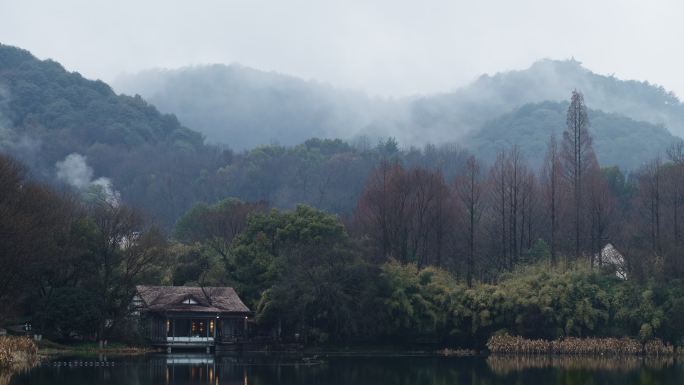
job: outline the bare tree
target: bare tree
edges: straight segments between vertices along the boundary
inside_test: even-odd
[[[466,167],[465,174],[457,178],[455,184],[457,194],[465,209],[465,213],[467,217],[466,224],[468,236],[467,246],[468,248],[466,260],[466,278],[468,286],[472,286],[476,257],[476,241],[477,227],[482,214],[482,188],[480,178],[480,171],[478,163],[475,157],[471,156],[466,163]]]
[[[519,237],[522,222],[521,213],[521,200],[524,177],[526,173],[524,162],[519,146],[514,145],[511,149],[508,155],[506,165],[507,196],[508,200],[509,222],[509,235],[511,257],[509,267],[510,269],[520,260],[522,247]]]
[[[496,225],[493,231],[498,232],[499,244],[499,257],[508,268],[509,264],[508,233],[508,228],[509,217],[507,207],[507,181],[506,177],[507,169],[507,157],[506,152],[502,150],[498,153],[495,161],[489,172],[490,199],[491,201],[490,205],[495,212],[493,220]]]
[[[193,243],[198,242],[205,243],[225,260],[227,260],[230,248],[237,235],[245,228],[249,216],[253,214],[266,211],[268,207],[267,203],[263,201],[253,202],[245,202],[232,198],[228,198],[211,205],[200,203],[194,205],[177,223],[175,234],[178,239],[184,242]]]
[[[671,145],[667,151],[669,159],[672,163],[672,166],[668,168],[666,180],[667,186],[667,194],[671,207],[670,212],[672,216],[672,229],[673,241],[677,247],[681,247],[680,212],[684,204],[683,200],[684,196],[684,192],[681,187],[684,182],[684,141],[680,140]]]
[[[94,289],[99,299],[98,332],[98,339],[102,340],[110,330],[117,326],[117,323],[126,317],[135,289],[135,285],[159,268],[164,256],[165,244],[164,238],[157,228],[145,222],[139,214],[130,208],[105,202],[99,202],[91,208],[90,216],[94,226],[92,253],[88,268],[91,274],[88,286]]]
[[[420,265],[442,263],[442,256],[445,245],[444,238],[447,226],[451,223],[449,206],[448,189],[440,172],[420,168],[406,169],[397,163],[392,164],[382,163],[371,176],[359,201],[354,214],[356,227],[362,237],[369,239],[374,253],[381,255],[381,259],[394,258],[402,262],[414,262]]]
[[[589,126],[587,111],[582,94],[576,90],[572,92],[571,102],[567,112],[566,129],[563,133],[563,137],[561,157],[564,174],[572,192],[572,201],[574,212],[573,218],[574,232],[574,252],[576,259],[582,254],[581,241],[583,210],[583,177],[591,163],[596,162],[592,147],[592,140],[588,130]]]
[[[488,207],[491,207],[492,237],[499,237],[499,252],[502,265],[508,269],[512,269],[521,259],[525,250],[530,248],[534,234],[534,215],[536,204],[534,200],[536,195],[537,187],[536,178],[527,166],[519,147],[515,145],[508,151],[501,151],[489,172],[489,187],[490,193]]]
[[[561,172],[561,164],[556,137],[552,134],[547,145],[547,149],[542,170],[542,188],[544,192],[545,210],[549,219],[550,244],[551,262],[555,264],[557,253],[557,242],[559,215]]]
[[[526,167],[523,170],[521,196],[521,207],[520,212],[521,216],[520,235],[520,244],[523,249],[528,250],[532,247],[532,242],[537,238],[536,226],[538,219],[537,211],[538,207],[537,201],[538,197],[538,185],[536,175]]]
[[[640,189],[647,211],[647,216],[649,220],[651,251],[658,255],[662,255],[661,230],[661,221],[662,199],[661,182],[662,166],[660,158],[658,157],[644,167],[640,176]]]
[[[597,255],[598,257],[598,265],[602,266],[604,261],[602,251],[604,244],[608,237],[609,227],[613,221],[615,205],[615,200],[601,171],[597,165],[590,168],[587,176],[588,184],[588,198],[590,218],[591,223],[590,228],[590,234],[591,250],[590,261],[593,266]]]

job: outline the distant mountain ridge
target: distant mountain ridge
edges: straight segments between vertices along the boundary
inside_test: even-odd
[[[340,90],[328,85],[235,65],[198,66],[179,70],[151,71],[131,76],[119,82],[118,88],[136,90],[164,112],[178,114],[183,125],[171,114],[162,114],[140,97],[116,95],[107,84],[82,78],[78,73],[69,73],[52,60],[38,61],[28,51],[0,45],[0,146],[15,151],[26,163],[43,162],[34,169],[52,174],[51,167],[72,151],[90,157],[96,174],[115,175],[118,171],[102,160],[110,153],[151,146],[203,151],[203,136],[239,150],[276,142],[285,145],[296,145],[312,137],[353,139],[365,136],[373,142],[376,138],[394,136],[404,146],[456,142],[487,161],[504,146],[518,144],[533,164],[540,163],[544,145],[552,132],[560,133],[564,125],[563,105],[571,88],[582,89],[591,111],[592,129],[599,158],[603,165],[616,164],[630,170],[664,151],[676,139],[666,128],[683,126],[684,105],[673,94],[645,82],[627,81],[592,73],[575,60],[562,61],[541,60],[524,70],[482,76],[469,85],[450,93],[395,100],[372,98],[360,92]]]
[[[518,145],[525,157],[536,170],[540,167],[545,155],[549,139],[553,134],[559,142],[565,127],[568,102],[545,101],[540,103],[532,103],[524,105],[485,123],[482,128],[466,135],[463,140],[463,145],[482,158],[490,161],[494,159],[500,151],[509,149],[512,145]],[[588,113],[593,144],[599,163],[604,166],[618,165],[624,170],[636,170],[658,154],[664,155],[668,147],[679,139],[668,132],[663,126],[634,120],[618,114],[608,113],[598,110],[589,109]]]
[[[582,66],[580,62],[573,59],[563,61],[544,59],[534,63],[526,70],[502,72],[492,76],[484,75],[468,86],[452,95],[483,95],[489,103],[498,105],[503,109],[511,109],[529,103],[537,103],[548,100],[553,101],[567,101],[570,93],[574,88],[584,93],[586,104],[592,109],[623,115],[637,121],[642,121],[665,126],[675,135],[684,136],[684,106],[676,96],[662,87],[645,82],[630,80],[622,80],[615,77],[597,74]]]
[[[79,73],[66,71],[60,64],[51,60],[39,60],[26,50],[0,44],[0,152],[7,153],[23,162],[34,178],[53,183],[67,183],[78,189],[99,184],[103,187],[115,189],[126,202],[156,215],[161,222],[170,223],[194,201],[201,198],[193,181],[200,179],[202,170],[214,168],[216,155],[205,146],[202,135],[180,124],[174,115],[162,114],[154,107],[141,98],[115,94],[105,82],[84,79]]]
[[[180,70],[148,70],[137,74],[120,77],[115,83],[116,89],[121,92],[141,95],[165,112],[176,114],[182,122],[203,133],[210,142],[226,144],[235,150],[242,150],[273,142],[285,145],[299,144],[311,137],[339,137],[347,139],[370,127],[383,107],[392,105],[367,97],[364,93],[337,89],[331,86],[271,72],[265,72],[238,65],[223,65],[218,64],[184,68]]]
[[[87,152],[90,146],[97,145],[128,148],[148,144],[166,144],[171,146],[192,147],[203,146],[203,139],[200,134],[181,125],[174,115],[160,113],[141,98],[115,94],[105,82],[85,79],[77,72],[69,73],[58,63],[51,60],[39,61],[28,51],[0,44],[0,86],[3,91],[0,97],[0,115],[4,117],[5,134],[39,135],[44,139],[44,151],[63,141],[74,151]],[[56,152],[46,159],[51,162],[68,154]]]
[[[534,77],[525,75],[523,80],[507,80],[506,76],[483,77],[468,87],[453,93],[397,100],[371,98],[365,95],[291,77],[235,67],[198,67],[192,77],[181,71],[171,83],[167,73],[142,77],[138,85],[161,90],[158,96],[185,115],[164,114],[140,96],[117,95],[106,83],[83,78],[79,73],[67,71],[53,60],[39,60],[23,49],[0,45],[0,151],[21,160],[33,177],[62,187],[66,183],[89,200],[91,189],[100,190],[150,214],[167,229],[196,201],[212,202],[231,196],[246,200],[265,200],[282,209],[304,202],[342,215],[351,212],[368,176],[382,159],[393,158],[410,167],[441,168],[451,181],[469,155],[464,148],[478,156],[483,163],[491,162],[498,151],[517,144],[532,165],[539,165],[549,136],[564,129],[566,103],[564,93],[559,91],[560,101],[531,102]],[[631,171],[665,150],[676,138],[662,125],[633,120],[625,115],[597,110],[590,103],[591,130],[599,159],[605,167],[614,164]],[[680,103],[661,89],[641,83],[630,83],[630,87],[642,88],[653,107],[640,112],[661,111],[663,116],[677,117],[661,104],[670,99],[673,112],[678,110]],[[264,143],[249,150],[237,152],[205,143],[204,136],[185,120],[199,119],[212,124],[215,134],[234,147]],[[376,146],[372,138],[394,136],[401,142],[386,140]],[[329,136],[354,141],[315,139],[311,136]],[[419,150],[413,147],[430,142],[434,144]],[[639,100],[636,93],[624,97]],[[286,146],[269,145],[275,140]]]
[[[260,71],[237,65],[214,65],[183,68],[176,70],[152,70],[122,77],[114,84],[117,91],[140,94],[163,111],[176,114],[183,123],[200,131],[211,141],[225,144],[236,149],[247,149],[259,144],[278,143],[292,146],[311,136],[349,140],[364,136],[372,141],[382,137],[395,137],[403,146],[453,142],[467,146],[475,140],[474,152],[486,159],[492,154],[476,140],[499,131],[512,112],[520,119],[525,105],[549,102],[561,103],[568,99],[571,91],[577,89],[583,92],[588,106],[600,117],[595,127],[600,131],[609,126],[621,137],[621,146],[636,148],[643,140],[647,146],[628,157],[619,155],[620,149],[611,149],[616,155],[601,157],[608,162],[631,168],[664,151],[663,143],[677,139],[669,134],[684,135],[684,106],[674,94],[647,82],[627,81],[591,72],[574,59],[561,61],[544,59],[536,62],[527,69],[481,76],[472,83],[453,92],[409,98],[393,99],[372,98],[360,92],[349,91],[280,74]],[[554,112],[556,118],[544,133],[538,126],[534,130],[544,137],[533,139],[547,141],[551,131],[562,127],[564,121]],[[537,147],[523,150],[537,160]],[[610,140],[601,135],[599,142]],[[506,126],[515,129],[519,124]]]

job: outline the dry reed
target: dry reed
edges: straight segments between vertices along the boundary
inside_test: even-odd
[[[0,339],[0,367],[5,368],[12,368],[24,366],[36,360],[37,359],[38,349],[35,343],[31,339],[24,337],[2,336]]]
[[[593,371],[600,370],[627,372],[638,370],[643,367],[654,369],[661,369],[667,367],[671,367],[674,363],[674,358],[661,356],[657,357],[635,356],[592,356],[566,355],[562,356],[558,355],[520,355],[512,356],[494,355],[487,358],[487,365],[496,373],[502,375],[529,369],[550,368],[554,368],[566,370],[589,370]]]
[[[468,357],[477,355],[477,352],[473,350],[467,349],[455,349],[446,348],[439,350],[437,353],[440,355],[447,357]]]
[[[492,336],[487,343],[487,347],[492,354],[521,354],[525,355],[544,354],[575,355],[642,355],[659,356],[673,355],[675,351],[671,345],[664,343],[660,340],[652,340],[643,344],[635,339],[627,338],[567,338],[556,340],[545,340],[539,339],[535,340],[504,334]]]

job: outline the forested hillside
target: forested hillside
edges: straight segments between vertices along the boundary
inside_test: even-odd
[[[176,114],[183,123],[203,133],[211,142],[223,143],[236,150],[267,144],[296,145],[311,137],[338,138],[353,142],[364,136],[373,142],[383,137],[395,137],[401,147],[422,146],[428,143],[462,143],[484,160],[491,160],[502,145],[518,144],[534,164],[539,164],[540,145],[552,130],[559,131],[565,125],[562,103],[574,88],[583,91],[591,108],[593,130],[602,163],[632,170],[662,151],[673,138],[668,132],[684,134],[684,106],[672,93],[646,82],[628,81],[593,73],[576,61],[540,60],[527,69],[482,76],[467,86],[448,93],[396,99],[371,98],[361,93],[342,90],[289,76],[255,70],[237,65],[217,65],[192,67],[175,70],[151,70],[121,77],[115,84],[116,89],[131,94],[141,94],[165,112]],[[497,143],[484,143],[492,139]]]
[[[120,77],[115,84],[117,90],[124,93],[141,95],[165,112],[176,114],[183,123],[203,133],[210,142],[225,144],[235,150],[244,150],[271,143],[292,146],[314,137],[351,139],[357,135],[388,136],[390,132],[379,127],[371,127],[375,124],[392,125],[398,111],[393,103],[370,98],[362,93],[336,89],[331,86],[271,72],[264,72],[238,65],[212,65],[185,68],[178,70],[149,70],[137,74]]]
[[[82,190],[98,185],[119,193],[122,199],[155,215],[160,220],[171,224],[194,200],[205,199],[202,177],[208,170],[213,171],[222,160],[220,152],[205,146],[201,135],[181,125],[173,115],[165,115],[139,97],[116,95],[106,83],[84,79],[79,73],[69,73],[59,64],[51,60],[39,61],[27,51],[1,44],[0,49],[0,148],[24,162],[37,178],[52,182],[62,182]]]
[[[213,202],[229,195],[248,200],[266,200],[276,207],[290,208],[299,203],[309,203],[337,213],[350,213],[369,173],[381,159],[400,159],[409,163],[443,168],[452,176],[464,154],[461,148],[451,145],[401,150],[394,140],[377,141],[357,140],[354,146],[342,141],[311,139],[295,146],[273,145],[260,146],[241,153],[205,144],[201,135],[181,125],[174,116],[162,114],[140,97],[117,95],[103,82],[85,79],[77,73],[69,73],[57,63],[49,60],[40,61],[24,50],[8,46],[0,46],[0,149],[23,162],[35,179],[68,186],[84,193],[98,189],[143,210],[154,218],[168,231],[179,217],[196,201]]]
[[[500,329],[532,338],[579,336],[634,336],[644,341],[657,337],[674,343],[682,339],[683,289],[684,144],[659,125],[639,122],[618,114],[589,109],[581,92],[569,92],[570,103],[549,101],[524,105],[507,112],[499,105],[471,101],[470,116],[482,126],[453,144],[402,146],[398,140],[309,138],[296,145],[265,144],[240,152],[204,143],[203,137],[139,98],[117,95],[103,82],[87,80],[54,62],[38,60],[25,50],[0,46],[0,73],[2,129],[0,139],[0,299],[9,306],[0,319],[26,314],[51,338],[69,340],[72,335],[133,340],[127,311],[137,283],[234,287],[256,314],[256,322],[315,343],[360,341],[413,343],[421,341],[478,346]],[[428,99],[414,100],[410,129],[419,137],[421,127],[434,126]],[[257,106],[248,113],[258,115],[272,103],[290,100],[286,93]],[[311,96],[292,103],[317,105]],[[275,125],[288,107],[268,119]],[[628,174],[611,162],[632,170]]]
[[[515,144],[498,154],[491,167],[451,147],[400,152],[392,140],[368,149],[355,149],[341,141],[313,140],[291,149],[276,146],[257,148],[218,173],[250,170],[233,180],[256,183],[242,191],[250,200],[227,199],[194,204],[177,223],[172,236],[164,236],[135,209],[103,200],[84,201],[31,180],[16,161],[0,155],[0,258],[5,268],[0,271],[0,298],[7,306],[0,318],[26,314],[48,338],[69,341],[74,334],[92,338],[137,341],[128,310],[137,283],[234,287],[254,313],[259,328],[277,328],[286,340],[301,339],[308,344],[338,344],[359,343],[481,347],[490,336],[506,332],[530,338],[631,337],[647,343],[658,337],[676,345],[683,335],[682,232],[684,145],[680,142],[668,148],[667,160],[654,159],[628,179],[616,168],[600,168],[592,147],[587,110],[580,93],[573,93],[567,121],[559,140],[548,139],[541,170],[533,169]],[[270,191],[287,196],[297,190],[336,193],[320,203],[350,200],[342,195],[345,169],[321,169],[319,179],[309,180],[306,160],[324,164],[338,157],[356,157],[361,170],[370,166],[370,174],[351,203],[350,214],[343,217],[303,204],[288,210],[272,209],[257,197]],[[291,190],[274,190],[265,182],[279,177],[288,180]],[[571,156],[577,148],[582,157]]]
[[[468,94],[471,98],[478,95],[492,104],[504,109],[511,109],[529,103],[538,103],[544,101],[566,101],[568,93],[574,89],[582,91],[586,96],[587,104],[596,110],[623,115],[637,121],[643,121],[666,126],[673,134],[681,136],[684,132],[684,106],[677,96],[662,87],[645,81],[623,80],[611,75],[607,76],[595,73],[583,66],[580,62],[573,59],[563,61],[546,59],[535,62],[529,69],[497,73],[491,76],[485,74],[476,81],[462,90],[457,91],[452,95],[464,97]]]
[[[566,102],[547,102],[525,105],[507,113],[493,114],[505,109],[491,93],[458,91],[458,101],[440,104],[437,97],[411,100],[410,114],[396,112],[405,102],[375,101],[360,94],[279,75],[232,66],[202,67],[135,78],[152,82],[143,86],[159,90],[158,97],[196,118],[230,123],[227,147],[205,144],[201,135],[179,123],[175,116],[162,114],[140,97],[117,95],[105,84],[65,71],[57,62],[38,60],[27,51],[7,46],[0,46],[0,148],[23,162],[36,179],[67,186],[85,193],[97,190],[143,210],[168,231],[194,202],[214,202],[227,197],[268,202],[272,207],[291,208],[302,202],[346,217],[352,212],[372,170],[382,161],[396,161],[404,166],[440,170],[448,184],[461,174],[468,155],[474,153],[483,164],[492,164],[500,152],[515,144],[536,171],[551,133],[564,128]],[[664,151],[675,139],[663,127],[596,110],[589,112],[597,155],[602,166],[619,165],[623,171],[633,170]],[[469,111],[468,125],[476,121],[482,127],[465,135],[456,134],[463,127],[440,118],[446,132],[454,132],[458,145],[451,141],[409,147],[398,140],[359,136],[349,140],[310,138],[306,135],[350,137],[352,132],[390,132],[395,125],[417,137],[429,137],[424,128],[434,126],[435,111],[458,111],[461,107]],[[277,129],[286,144],[266,144],[235,153],[229,146],[256,143]],[[497,76],[486,82],[502,83],[506,76]],[[502,94],[500,98],[511,101],[514,96]],[[508,88],[498,84],[489,91]],[[329,109],[345,106],[332,114]],[[368,113],[357,115],[365,107]],[[227,108],[221,103],[230,101]]]
[[[513,145],[518,145],[521,151],[534,167],[541,165],[545,148],[550,134],[559,138],[566,123],[567,102],[548,102],[528,104],[487,122],[478,130],[466,135],[462,142],[464,146],[484,160],[495,159],[498,152]],[[679,139],[669,133],[665,127],[644,122],[638,122],[622,115],[607,113],[600,110],[589,109],[592,136],[598,159],[601,165],[618,165],[624,170],[636,170],[657,154],[664,155],[668,147]]]

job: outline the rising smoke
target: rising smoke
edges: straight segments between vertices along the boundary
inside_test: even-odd
[[[86,157],[77,153],[71,153],[64,160],[56,162],[57,175],[58,179],[74,187],[80,191],[96,195],[108,203],[115,206],[119,205],[121,200],[119,192],[114,189],[111,180],[105,177],[100,177],[93,180],[94,175],[94,171],[87,163]]]

